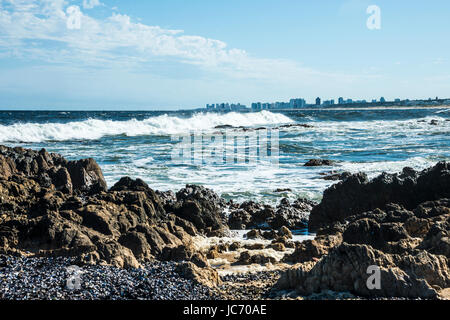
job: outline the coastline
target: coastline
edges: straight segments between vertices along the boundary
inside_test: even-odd
[[[160,279],[159,283],[186,280],[187,291],[200,292],[194,299],[243,298],[247,299],[288,298],[392,298],[396,297],[438,299],[450,286],[448,264],[450,244],[448,240],[450,211],[450,164],[443,162],[420,173],[406,167],[400,175],[385,174],[371,181],[363,174],[354,174],[328,188],[320,205],[300,198],[294,204],[284,198],[277,207],[249,201],[242,203],[227,202],[211,190],[200,186],[188,185],[177,193],[153,191],[143,180],[123,178],[108,190],[101,169],[93,159],[68,161],[58,154],[1,146],[0,151],[0,189],[2,213],[0,220],[0,275],[3,280],[0,289],[2,299],[17,298],[8,294],[8,285],[23,280],[23,288],[40,291],[45,297],[53,291],[54,299],[70,299],[71,291],[66,288],[64,282],[70,275],[61,268],[74,264],[95,274],[98,267],[106,272],[133,278],[137,287],[143,276],[139,269],[158,278],[152,269],[168,268],[169,279]],[[151,298],[144,287],[134,292],[131,285],[126,296],[121,296],[119,288],[106,277],[98,284],[87,282],[76,298],[91,299]],[[55,271],[57,286],[65,294],[58,296],[52,283],[47,288],[30,285],[26,271],[23,277],[11,270],[22,270],[22,263],[45,265],[41,272],[37,267],[28,275],[41,279],[46,273]],[[387,281],[382,289],[373,291],[365,289],[367,265],[378,265]],[[316,232],[315,238],[296,242],[291,231],[304,227]],[[232,229],[250,229],[245,238],[232,236]],[[98,292],[102,282],[108,283],[115,295]],[[43,297],[24,292],[22,298]],[[90,285],[96,294],[90,296],[85,294]],[[14,256],[23,256],[30,260],[15,260]],[[171,294],[157,296],[170,300]],[[168,285],[176,291],[176,286]]]

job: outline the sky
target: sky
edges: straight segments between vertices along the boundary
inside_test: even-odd
[[[336,100],[340,97],[371,100],[382,96],[389,100],[440,97],[450,98],[450,0],[421,1],[387,0],[323,0],[319,1],[295,0],[10,0],[0,0],[0,109],[84,110],[161,110],[203,107],[207,104],[224,102],[241,103],[287,101],[291,98],[304,98],[310,103],[317,97]],[[375,5],[380,9],[379,29],[368,28],[367,20],[373,18],[373,12],[367,12],[368,7]]]

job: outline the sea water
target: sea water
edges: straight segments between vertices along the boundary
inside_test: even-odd
[[[110,187],[123,176],[143,179],[154,189],[163,191],[170,190],[176,191],[188,184],[200,184],[212,189],[227,199],[239,201],[252,200],[275,204],[283,197],[293,199],[304,197],[319,201],[324,189],[337,182],[323,180],[323,174],[332,171],[364,172],[373,177],[383,172],[397,172],[406,166],[421,170],[443,160],[450,160],[450,112],[448,108],[408,108],[380,109],[348,109],[296,110],[279,112],[213,113],[187,111],[181,112],[128,111],[124,112],[108,111],[101,112],[61,111],[0,111],[0,144],[37,149],[45,148],[50,152],[56,152],[71,160],[92,157],[99,163]],[[277,164],[184,164],[173,161],[171,154],[176,143],[172,136],[193,133],[216,133],[218,126],[230,125],[235,127],[258,128],[263,127],[272,128],[295,123],[311,125],[307,127],[294,126],[282,128],[279,132],[279,160]],[[337,163],[330,167],[303,167],[304,163],[313,158],[331,159]],[[290,189],[291,191],[275,192],[276,189]]]

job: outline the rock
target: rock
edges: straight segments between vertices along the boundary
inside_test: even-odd
[[[124,246],[132,251],[134,256],[140,261],[148,261],[153,257],[151,253],[151,249],[148,243],[144,234],[135,231],[122,235],[117,241]]]
[[[374,248],[385,251],[387,242],[397,242],[401,240],[410,238],[406,231],[400,223],[387,223],[379,224],[375,221],[371,219],[360,219],[348,225],[343,235],[343,241],[352,244],[366,244],[370,245]]]
[[[242,209],[238,209],[238,210],[232,212],[229,217],[228,224],[229,228],[233,230],[245,230],[250,223],[251,223],[252,219],[251,215],[246,211]]]
[[[339,233],[338,235],[334,235],[318,236],[313,240],[307,240],[296,244],[294,252],[290,255],[286,255],[283,259],[284,262],[298,263],[302,263],[310,261],[316,261],[326,255],[332,249],[342,243],[342,237]]]
[[[286,250],[286,248],[283,243],[277,242],[271,244],[270,243],[269,248],[275,249],[273,250],[278,251],[282,252]]]
[[[218,274],[217,271],[211,268],[200,268],[194,264],[190,262],[185,262],[178,265],[175,270],[183,277],[190,280],[193,280],[198,283],[210,287],[215,287],[221,285],[222,283]]]
[[[107,185],[101,170],[99,166],[94,159],[90,158],[76,161],[69,161],[67,164],[67,169],[70,175],[73,186],[74,189],[82,192],[93,193],[97,193],[107,190]]]
[[[337,292],[349,292],[356,295],[368,297],[436,298],[439,292],[450,285],[448,238],[450,228],[450,203],[449,198],[423,202],[411,210],[406,209],[403,204],[386,204],[383,210],[377,209],[345,217],[345,223],[336,221],[317,231],[317,238],[297,244],[294,253],[284,257],[283,262],[299,263],[283,274],[273,292],[280,290],[296,289],[300,295],[309,295],[329,290]],[[369,276],[366,269],[370,266],[379,266],[381,274],[381,289],[370,290],[365,284]],[[410,171],[408,177],[415,176]]]
[[[277,262],[275,258],[273,257],[258,253],[259,254],[250,255],[249,251],[245,251],[240,254],[240,255],[238,259],[235,263],[237,265],[246,265],[257,264],[264,265],[269,263],[273,263],[272,264]]]
[[[229,246],[229,250],[231,251],[235,251],[239,249],[240,247],[241,249],[241,244],[238,242],[234,242]]]
[[[332,172],[329,173],[324,175],[323,178],[324,180],[331,181],[337,181],[341,180],[342,181],[346,179],[352,175],[350,172],[345,171],[340,173]]]
[[[55,186],[56,190],[59,190],[65,193],[71,194],[73,191],[73,186],[70,174],[66,168],[60,168],[54,175],[52,181],[53,185]]]
[[[393,256],[385,254],[366,245],[352,245],[343,243],[314,265],[310,264],[293,268],[284,273],[274,288],[274,291],[292,289],[303,295],[309,295],[327,290],[339,292],[350,292],[360,296],[369,297],[394,297],[423,298],[428,299],[437,297],[437,293],[430,283],[418,277],[414,271],[419,271],[419,267],[413,268],[409,267],[404,270],[396,266]],[[380,270],[381,288],[370,290],[367,285],[367,281],[370,275],[367,271],[369,266],[378,266]],[[438,271],[425,270],[435,275]]]
[[[405,168],[401,174],[383,174],[370,181],[365,174],[360,173],[352,175],[345,180],[333,185],[324,192],[323,199],[321,203],[312,209],[309,220],[309,228],[312,232],[335,222],[342,222],[348,217],[356,215],[378,208],[384,210],[389,203],[395,203],[403,206],[410,211],[421,203],[440,199],[450,197],[450,165],[445,162],[440,162],[435,166],[418,173],[412,172],[410,168]]]
[[[289,229],[300,229],[307,228],[308,224],[309,212],[312,208],[306,203],[301,203],[299,199],[292,206],[287,199],[283,199],[277,207],[277,210],[274,215],[267,220],[270,227],[274,229],[278,229],[282,227],[285,227]]]
[[[308,167],[323,166],[331,166],[335,164],[335,162],[331,160],[314,159],[312,159],[307,162],[304,166]]]
[[[248,250],[261,250],[265,248],[265,245],[262,243],[255,243],[251,244],[245,244],[243,247]]]
[[[238,209],[230,208],[231,212],[229,217],[228,224],[231,229],[238,230],[257,228],[260,229],[278,229],[284,226],[290,229],[299,229],[307,227],[309,213],[312,208],[312,203],[303,199],[298,199],[292,204],[286,199],[282,199],[276,209],[268,205],[264,205],[249,201],[242,203]]]
[[[273,192],[277,193],[292,192],[292,189],[288,188],[278,188],[273,191]]]
[[[15,171],[15,164],[11,159],[11,158],[4,157],[4,156],[0,154],[0,177],[7,180]]]
[[[195,226],[190,222],[179,217],[167,214],[158,195],[141,180],[124,177],[111,190],[107,192],[102,172],[94,160],[90,159],[69,162],[59,155],[47,153],[44,149],[38,152],[21,148],[11,148],[0,146],[0,162],[3,175],[0,180],[0,252],[11,254],[44,257],[75,257],[78,263],[97,264],[107,264],[123,268],[138,268],[140,264],[162,255],[166,247],[173,248],[185,246],[192,241],[191,236],[198,234]],[[191,247],[180,254],[174,254],[174,259],[184,254],[185,258],[205,266],[207,261]]]
[[[244,236],[248,239],[263,239],[264,237],[262,235],[260,230],[253,229],[255,230],[251,230]]]
[[[204,268],[209,266],[207,259],[201,252],[196,251],[192,244],[182,245],[175,247],[164,247],[162,254],[158,257],[164,261],[175,261],[180,262],[185,261],[189,261],[193,263],[200,268]]]
[[[264,205],[251,201],[244,202],[237,208],[230,206],[230,213],[228,221],[228,224],[231,229],[238,230],[257,228],[263,229],[269,227],[267,222],[269,219],[274,217],[275,211],[270,205]]]
[[[221,198],[211,190],[200,186],[188,185],[177,193],[177,202],[174,204],[173,209],[174,214],[188,221],[192,222],[195,227],[200,231],[205,233],[208,228],[212,230],[226,230],[226,225],[224,224],[223,209],[225,205],[224,200]]]
[[[292,239],[293,236],[292,233],[287,227],[283,226],[278,230],[278,233],[277,231],[278,236],[285,237],[288,239]]]

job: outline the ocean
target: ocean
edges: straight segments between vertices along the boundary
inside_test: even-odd
[[[406,108],[380,109],[325,109],[317,110],[265,111],[253,113],[213,113],[186,111],[181,112],[105,111],[86,112],[78,111],[0,111],[0,144],[37,149],[45,148],[50,152],[60,153],[69,160],[91,157],[98,162],[110,187],[123,176],[142,179],[156,190],[179,190],[187,184],[201,184],[214,190],[225,198],[237,201],[254,200],[274,204],[284,197],[292,199],[303,197],[319,201],[324,190],[336,181],[323,180],[323,174],[332,171],[364,172],[373,177],[383,172],[397,172],[406,166],[423,169],[443,160],[450,161],[450,108]],[[246,127],[244,134],[252,128],[279,128],[279,152],[277,166],[270,163],[195,163],[182,163],[173,161],[172,152],[177,142],[172,135],[186,135],[192,133],[204,133],[215,134],[227,126]],[[304,163],[313,158],[330,159],[337,162],[332,166],[324,167],[303,167]],[[306,124],[309,126],[286,126],[291,124]],[[291,189],[286,191],[275,193],[276,189]]]

